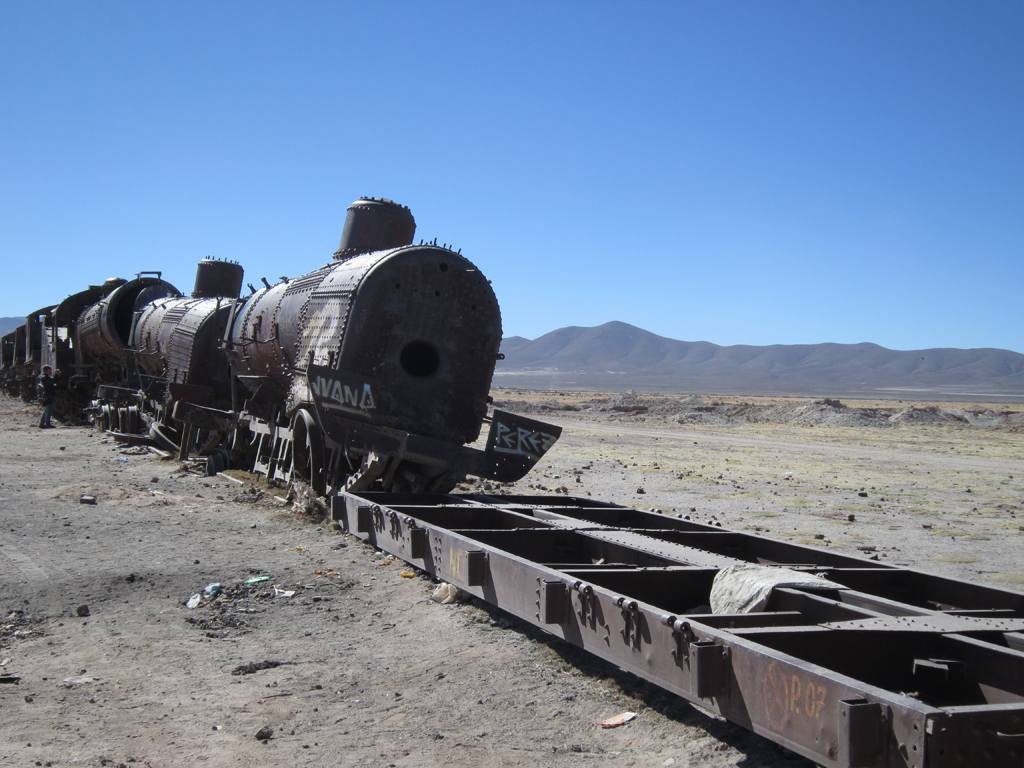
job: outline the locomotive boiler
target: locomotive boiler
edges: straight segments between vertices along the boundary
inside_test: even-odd
[[[150,441],[181,456],[204,455],[210,472],[238,465],[284,481],[302,477],[319,494],[374,488],[404,492],[447,491],[468,474],[507,482],[523,477],[559,436],[560,428],[496,410],[488,420],[488,394],[501,339],[500,308],[487,278],[462,254],[435,242],[414,244],[415,221],[409,209],[386,199],[362,198],[349,207],[341,241],[331,263],[299,277],[268,284],[239,299],[244,274],[238,264],[207,259],[199,263],[193,294],[186,298],[156,273],[142,273],[133,280],[113,280],[70,298],[44,317],[44,348],[75,355],[68,390],[92,395],[87,410],[101,427],[131,441]],[[477,440],[486,421],[491,421],[483,450],[467,446]]]

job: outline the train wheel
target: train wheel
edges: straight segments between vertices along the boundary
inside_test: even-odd
[[[180,436],[178,436],[175,430],[160,422],[154,421],[150,428],[149,432],[150,436],[160,449],[173,453],[176,453],[179,449]]]
[[[320,429],[312,415],[307,410],[300,410],[292,421],[292,470],[308,483],[313,491],[319,495],[324,495],[326,489],[324,476],[325,454],[323,439]]]
[[[128,409],[128,421],[129,433],[134,435],[139,433],[139,411],[137,406],[130,406]]]
[[[207,456],[206,472],[207,476],[215,476],[221,472],[228,468],[228,456],[226,451],[221,448],[217,448]]]

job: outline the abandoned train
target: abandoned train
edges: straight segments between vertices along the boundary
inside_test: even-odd
[[[140,273],[132,280],[114,278],[31,314],[22,327],[3,337],[0,375],[9,393],[31,400],[42,365],[61,369],[57,411],[85,417],[123,441],[153,444],[183,457],[204,457],[210,474],[232,466],[255,470],[275,480],[303,479],[319,494],[374,488],[402,492],[447,491],[468,474],[505,482],[523,477],[559,436],[560,428],[496,410],[488,420],[488,394],[501,339],[500,308],[487,278],[460,253],[433,243],[413,245],[415,222],[409,209],[386,199],[362,198],[349,207],[340,245],[330,264],[295,279],[284,278],[240,298],[244,270],[237,263],[207,259],[199,263],[192,296],[186,298],[157,272]],[[487,420],[491,421],[484,450],[470,448]]]

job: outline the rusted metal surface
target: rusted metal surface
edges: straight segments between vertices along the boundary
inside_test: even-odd
[[[338,250],[333,254],[336,260],[346,259],[356,254],[391,249],[411,244],[415,233],[415,221],[409,209],[390,200],[379,198],[360,198],[349,207]]]
[[[90,286],[89,288],[69,296],[55,307],[51,314],[52,319],[43,338],[42,363],[61,370],[65,373],[63,384],[74,386],[78,383],[76,379],[73,385],[71,379],[84,373],[75,366],[76,360],[74,330],[83,310],[101,300],[104,288],[100,286]]]
[[[0,382],[9,396],[15,397],[19,395],[20,389],[20,383],[17,370],[16,356],[18,331],[14,330],[0,338]]]
[[[163,404],[169,411],[182,395],[196,404],[211,407],[230,407],[230,372],[218,347],[230,320],[231,302],[223,298],[184,299],[166,299],[152,303],[142,312],[136,323],[134,337],[136,356],[140,370],[159,378],[166,384]]]
[[[422,495],[365,493],[344,493],[333,500],[332,513],[343,529],[533,624],[830,768],[987,768],[1020,766],[1024,757],[1024,647],[1018,630],[1024,622],[1024,595],[655,514],[578,498]],[[710,584],[720,569],[738,563],[760,563],[822,574],[843,588],[775,588],[764,613],[710,614]]]
[[[528,433],[544,447],[507,455],[500,462],[485,460],[483,453],[462,448],[478,437],[487,412],[488,395],[501,337],[500,312],[489,283],[472,263],[453,250],[433,244],[410,245],[415,225],[408,210],[387,200],[361,200],[352,205],[336,261],[308,274],[255,291],[232,308],[232,319],[223,346],[227,361],[249,394],[239,424],[260,426],[260,436],[247,439],[260,469],[274,466],[266,447],[275,443],[269,436],[288,430],[303,439],[291,456],[314,487],[328,489],[351,483],[409,490],[446,489],[467,473],[496,478],[511,467],[518,478],[530,468],[558,434],[556,427]]]
[[[0,338],[0,370],[6,370],[14,367],[15,362],[16,332],[13,331]]]
[[[501,335],[500,317],[492,290],[479,271],[466,259],[451,251],[433,246],[412,246],[396,250],[360,255],[337,264],[312,293],[303,311],[304,324],[294,356],[303,371],[312,365],[380,383],[376,390],[374,423],[387,428],[404,429],[436,439],[462,443],[475,441],[486,413],[488,393]],[[306,376],[296,376],[291,389],[290,409],[312,401]]]
[[[180,292],[170,284],[160,279],[159,273],[141,273],[145,275],[121,284],[100,301],[86,309],[77,323],[76,332],[76,341],[81,356],[80,363],[109,364],[123,364],[132,361],[134,351],[131,336],[135,314],[153,301],[166,297],[180,297]]]
[[[276,394],[280,400],[287,392],[293,365],[301,309],[314,289],[329,272],[330,267],[324,267],[302,277],[282,282],[256,292],[246,300],[236,314],[227,349],[228,355],[237,372],[251,389],[256,389],[248,382],[258,380],[264,384],[274,385]]]
[[[201,260],[198,264],[194,288],[190,298],[215,298],[220,297],[234,299],[238,297],[243,283],[244,269],[236,262],[208,258]]]
[[[49,328],[52,324],[51,314],[57,305],[52,305],[38,309],[26,316],[26,338],[25,363],[33,365],[36,371],[41,369],[42,362],[43,344]]]

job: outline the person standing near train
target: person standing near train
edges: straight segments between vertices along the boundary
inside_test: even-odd
[[[39,378],[39,385],[42,390],[42,396],[41,403],[43,407],[39,428],[52,428],[51,419],[54,407],[55,397],[56,380],[61,375],[59,370],[54,371],[49,365],[43,367],[41,376]]]

